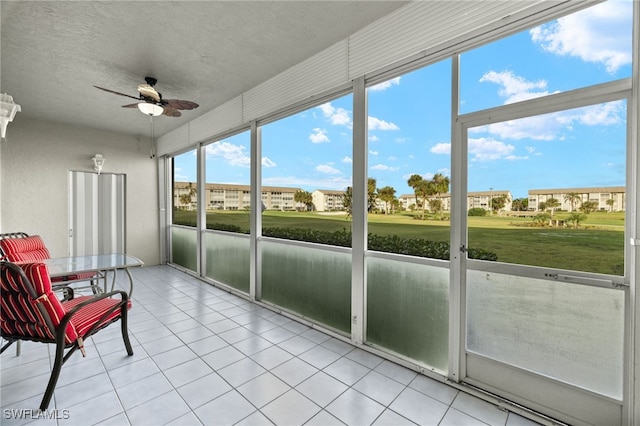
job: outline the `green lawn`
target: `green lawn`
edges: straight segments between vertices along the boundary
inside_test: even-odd
[[[623,274],[624,233],[624,213],[592,212],[578,229],[565,228],[531,227],[532,219],[502,216],[469,217],[469,247],[485,249],[496,253],[499,261],[504,262],[621,275]],[[408,238],[421,238],[439,241],[449,241],[449,220],[418,220],[414,212],[390,215],[369,214],[369,233],[384,235],[396,235]],[[306,228],[329,231],[350,230],[351,223],[341,214],[335,215],[318,212],[292,212],[264,211],[262,217],[263,227]],[[237,226],[248,231],[249,225],[249,213],[244,211],[216,211],[207,213],[207,223],[218,223]],[[195,224],[195,212],[178,211],[174,216],[174,223]],[[557,212],[553,218],[562,219],[569,213]]]

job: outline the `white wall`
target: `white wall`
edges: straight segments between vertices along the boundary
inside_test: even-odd
[[[42,236],[53,257],[67,256],[69,252],[68,224],[69,182],[69,170],[93,172],[91,157],[100,152],[106,159],[103,172],[123,173],[127,175],[126,204],[127,252],[143,260],[146,265],[158,264],[160,256],[159,242],[157,161],[150,159],[150,138],[137,138],[133,136],[37,120],[32,120],[18,116],[7,131],[7,140],[0,142],[0,183],[1,187],[0,232],[22,231]]]

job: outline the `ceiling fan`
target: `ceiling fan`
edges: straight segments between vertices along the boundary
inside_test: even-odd
[[[162,95],[157,91],[154,87],[158,80],[150,76],[145,78],[146,83],[139,84],[137,89],[139,93],[138,97],[133,96],[93,85],[95,87],[104,91],[138,100],[139,102],[121,106],[124,108],[137,108],[146,115],[155,116],[163,115],[171,117],[179,117],[183,114],[178,110],[190,110],[198,108],[198,104],[191,101],[175,99],[163,99]]]

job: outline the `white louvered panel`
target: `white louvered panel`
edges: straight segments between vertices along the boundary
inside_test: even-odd
[[[190,133],[189,138],[191,144],[197,143],[203,141],[221,133],[240,126],[243,123],[242,118],[242,96],[239,96],[195,119],[190,122]]]
[[[412,3],[396,11],[356,33],[349,38],[349,75],[351,79],[367,74],[420,52],[438,47],[443,48],[448,47],[447,42],[458,38],[463,34],[485,27],[490,28],[492,23],[540,2],[536,0],[526,1],[463,1],[433,1]]]
[[[156,139],[157,147],[157,155],[159,156],[175,152],[187,147],[190,145],[189,138],[189,122],[168,133]]]
[[[243,118],[244,122],[261,118],[278,110],[348,82],[347,61],[347,40],[343,40],[308,59],[296,65],[271,79],[248,91],[244,95],[244,111]]]

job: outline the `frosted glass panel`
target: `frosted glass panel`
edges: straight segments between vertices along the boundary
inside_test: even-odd
[[[608,289],[515,276],[477,271],[469,271],[467,287],[467,349],[484,356],[591,390],[618,399],[622,399],[624,314],[624,291]]]
[[[173,226],[171,227],[172,237],[172,242],[171,259],[172,263],[182,266],[190,270],[195,271],[197,270],[197,234],[195,228],[186,228]]]
[[[206,276],[220,282],[235,288],[249,294],[250,280],[250,239],[247,237],[242,237],[217,233],[207,232],[204,235],[204,243],[206,251]]]
[[[443,372],[448,370],[448,307],[449,269],[384,259],[367,258],[367,341],[404,355]]]
[[[297,313],[302,316],[350,334],[351,290],[351,253],[338,253],[323,249],[265,242],[261,242],[262,258],[262,299]]]

